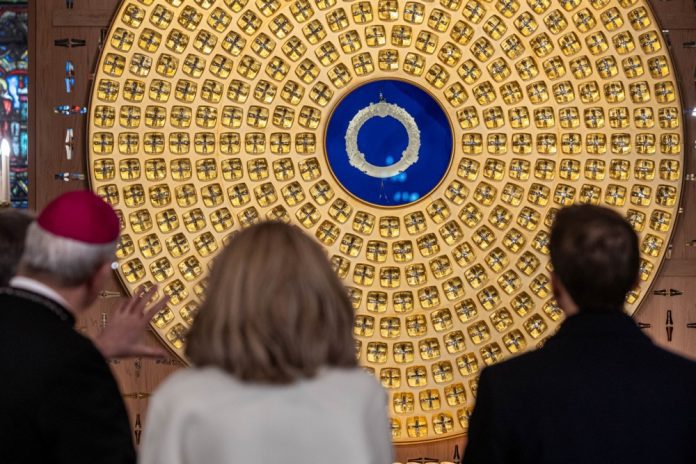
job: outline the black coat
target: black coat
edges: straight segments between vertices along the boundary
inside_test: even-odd
[[[485,369],[481,374],[476,403],[470,422],[468,445],[464,457],[464,464],[532,463],[575,464],[671,464],[696,462],[696,363],[677,356],[655,346],[626,315],[617,312],[612,314],[581,314],[569,317],[543,348]]]
[[[35,463],[70,464],[130,464],[136,461],[127,414],[115,380],[105,360],[91,342],[73,329],[75,318],[61,306],[36,294],[16,289],[1,289],[0,295],[0,461],[4,464]]]

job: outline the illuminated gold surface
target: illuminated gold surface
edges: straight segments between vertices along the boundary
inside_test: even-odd
[[[389,391],[395,442],[437,439],[465,432],[474,398],[477,374],[482,367],[538,345],[556,329],[562,315],[552,299],[547,271],[548,229],[557,208],[577,201],[603,204],[622,210],[641,235],[641,288],[628,298],[627,311],[634,312],[660,266],[676,219],[683,168],[682,110],[671,61],[652,13],[644,0],[407,1],[125,0],[116,15],[98,65],[90,108],[88,144],[92,187],[118,210],[124,227],[118,253],[120,276],[130,291],[142,283],[158,284],[172,301],[151,323],[164,342],[180,356],[198,302],[205,292],[205,275],[212,258],[234,230],[267,218],[296,222],[325,246],[337,272],[349,288],[356,311],[355,331],[361,360]],[[440,103],[453,124],[456,147],[453,166],[436,190],[419,202],[399,208],[381,208],[354,201],[331,176],[324,153],[324,128],[334,107],[347,92],[370,79],[404,79],[427,89]]]

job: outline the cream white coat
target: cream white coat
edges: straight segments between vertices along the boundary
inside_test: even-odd
[[[240,382],[220,369],[208,367],[187,369],[172,375],[156,392],[151,400],[141,447],[140,464],[385,464],[393,462],[385,392],[373,377],[359,369],[325,369],[312,379],[281,386]]]

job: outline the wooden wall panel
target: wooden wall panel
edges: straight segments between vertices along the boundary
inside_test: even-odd
[[[691,115],[696,103],[696,5],[691,1],[653,1],[652,5],[661,21],[663,30],[669,39],[672,56],[680,78],[685,122],[685,180],[682,193],[682,214],[671,241],[672,253],[663,265],[652,289],[652,295],[645,300],[635,317],[641,324],[650,324],[643,329],[656,343],[674,352],[696,359],[696,328],[690,328],[686,325],[696,322],[696,289],[693,284],[696,280],[696,184],[693,178],[696,168],[696,117]],[[676,290],[682,294],[670,296],[670,290]]]
[[[652,5],[658,19],[663,29],[696,29],[696,14],[694,11],[694,5],[693,0],[651,0]]]
[[[56,172],[85,173],[85,116],[65,116],[54,114],[53,107],[64,104],[86,106],[91,76],[96,60],[102,29],[106,29],[119,0],[74,0],[74,9],[67,9],[65,0],[29,0],[30,34],[30,119],[29,123],[30,155],[30,206],[37,210],[62,192],[87,187],[86,182],[64,182],[53,179]],[[671,258],[664,263],[652,291],[667,290],[667,297],[659,294],[649,296],[636,315],[636,320],[645,326],[645,332],[659,344],[671,350],[696,359],[696,241],[696,204],[693,200],[696,193],[695,181],[686,181],[683,194],[683,212],[673,238]],[[690,116],[691,109],[696,107],[696,11],[693,0],[654,0],[653,7],[669,37],[673,56],[680,75],[687,127],[687,163],[685,173],[696,173],[696,149],[694,145],[696,118]],[[149,395],[166,376],[181,367],[181,363],[172,357],[161,360],[129,359],[112,361],[111,365],[117,378],[130,414],[134,431],[134,440],[138,443],[144,423]],[[92,310],[78,321],[78,329],[92,336],[99,333],[113,311],[125,298],[119,283],[113,280]],[[399,446],[396,459],[433,458],[452,461],[456,444],[462,452],[465,440],[461,438],[423,444]],[[66,58],[74,62],[76,74],[76,87],[72,94],[65,93],[64,70]],[[73,127],[75,139],[74,158],[66,161],[64,147],[65,129]],[[55,47],[53,41],[62,38],[86,39],[86,46],[77,48]],[[679,290],[680,295],[668,296],[670,289]],[[159,343],[150,335],[149,343]]]
[[[54,179],[54,174],[60,172],[86,173],[85,144],[86,115],[64,116],[53,112],[54,107],[60,105],[72,105],[87,106],[92,74],[98,57],[100,37],[107,27],[120,0],[75,0],[73,9],[67,9],[65,0],[35,0],[29,2],[30,32],[30,119],[29,124],[30,146],[30,207],[38,211],[51,200],[63,192],[87,187],[87,182],[73,181],[65,182]],[[141,433],[150,394],[165,377],[182,365],[177,359],[169,358],[161,360],[137,359],[111,360],[111,365],[123,394],[130,415],[136,444]],[[110,315],[125,298],[121,286],[114,278],[93,308],[78,320],[77,329],[88,335],[96,336],[108,322]],[[69,94],[65,92],[64,71],[66,59],[72,60],[75,66],[76,82],[74,91]],[[74,157],[67,161],[64,146],[66,128],[74,128]],[[56,47],[53,40],[64,38],[84,39],[87,46],[74,48]],[[148,343],[159,344],[152,334],[148,334]]]

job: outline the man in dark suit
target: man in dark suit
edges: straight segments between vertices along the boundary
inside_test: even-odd
[[[464,464],[531,463],[644,464],[696,463],[696,363],[656,347],[622,310],[625,296],[637,283],[640,261],[637,237],[630,225],[618,214],[605,208],[585,205],[566,208],[559,212],[551,231],[550,249],[554,295],[567,317],[556,334],[540,349],[485,369],[480,378],[476,403],[470,422],[468,443],[463,460]]]
[[[119,390],[104,357],[150,354],[148,349],[141,345],[140,338],[151,317],[166,303],[164,299],[147,311],[144,307],[157,290],[141,291],[117,310],[114,319],[117,323],[109,326],[94,343],[74,330],[75,317],[87,310],[96,299],[110,272],[120,228],[118,218],[110,206],[90,192],[72,192],[61,196],[48,205],[29,228],[18,275],[10,281],[10,287],[0,289],[0,461],[4,464],[36,463],[87,464],[133,464],[135,458],[129,421]]]

